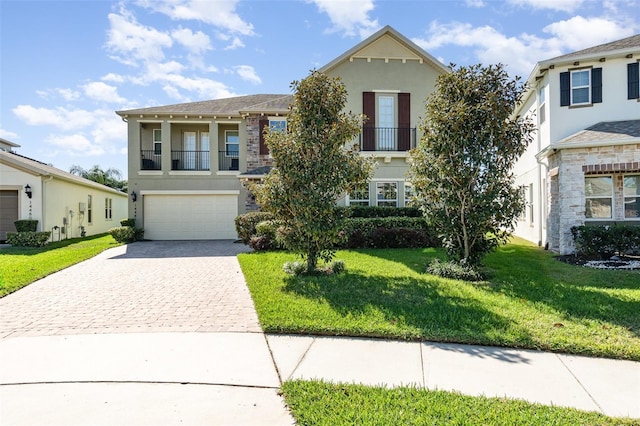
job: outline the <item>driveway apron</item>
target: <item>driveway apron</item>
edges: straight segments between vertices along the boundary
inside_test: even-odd
[[[146,241],[110,249],[93,258],[51,275],[1,299],[0,306],[0,424],[292,424],[292,419],[278,393],[280,381],[236,257],[238,253],[247,251],[245,246],[228,241]]]

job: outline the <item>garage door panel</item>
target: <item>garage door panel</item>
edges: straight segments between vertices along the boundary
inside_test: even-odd
[[[234,220],[237,215],[237,195],[146,195],[143,197],[144,203],[144,218],[145,238],[149,239],[164,240],[221,239],[236,239]]]

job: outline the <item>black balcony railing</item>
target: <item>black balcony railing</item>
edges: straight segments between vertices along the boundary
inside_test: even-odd
[[[218,156],[219,160],[219,171],[235,171],[239,170],[239,151],[220,151]]]
[[[172,151],[171,156],[172,163],[171,170],[181,170],[204,171],[210,170],[210,151]]]
[[[363,127],[360,136],[360,147],[361,151],[408,151],[416,147],[416,128],[398,128],[376,127]]]
[[[141,170],[161,170],[161,161],[162,157],[161,154],[156,154],[154,150],[141,150]]]

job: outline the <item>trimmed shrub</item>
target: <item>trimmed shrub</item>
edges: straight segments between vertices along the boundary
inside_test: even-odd
[[[286,262],[283,266],[283,268],[284,272],[288,274],[293,276],[297,276],[302,274],[306,272],[306,266],[307,268],[306,262],[299,261],[296,261],[292,262]]]
[[[235,219],[235,225],[237,234],[240,240],[245,244],[249,244],[251,237],[256,236],[256,225],[261,222],[271,220],[274,218],[272,214],[267,212],[251,212],[237,216]]]
[[[335,274],[339,274],[345,271],[346,268],[345,263],[343,260],[335,260],[330,263],[327,269],[327,272]]]
[[[634,252],[640,251],[640,226],[624,224],[616,224],[611,226],[607,225],[585,225],[572,227],[571,231],[576,249],[577,254],[592,257],[608,258],[615,254],[623,255]]]
[[[136,228],[128,226],[123,226],[121,227],[111,228],[108,232],[117,242],[124,243],[129,243],[137,241],[142,240],[144,236],[144,230],[141,228]]]
[[[463,265],[458,262],[452,261],[442,261],[436,258],[426,266],[426,272],[440,277],[474,282],[484,280],[485,278],[484,274],[470,266]]]
[[[122,219],[120,222],[121,226],[125,226],[134,227],[136,226],[136,220],[132,218],[127,218],[129,219]]]
[[[409,247],[436,247],[440,244],[435,232],[422,217],[383,217],[381,218],[347,218],[343,220],[343,232],[345,236],[345,241],[344,245],[348,248]]]
[[[338,210],[343,211],[346,217],[358,218],[371,218],[394,217],[422,217],[422,213],[418,207],[392,207],[370,206],[349,206],[347,207],[339,207]]]
[[[25,219],[23,220],[18,220],[14,222],[15,227],[17,232],[36,232],[37,228],[38,220],[29,219]]]
[[[50,237],[51,233],[50,231],[41,232],[37,232],[25,231],[26,232],[7,233],[7,243],[8,243],[14,246],[35,247],[42,247],[46,245]]]
[[[255,251],[265,251],[273,249],[273,240],[267,236],[260,236],[254,235],[250,240],[248,245]]]

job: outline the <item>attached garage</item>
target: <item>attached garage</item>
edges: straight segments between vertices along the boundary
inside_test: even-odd
[[[0,241],[6,241],[6,232],[16,232],[14,223],[19,217],[18,209],[19,191],[15,190],[0,190]]]
[[[233,239],[237,238],[234,221],[238,213],[238,199],[239,191],[211,191],[184,193],[159,193],[142,191],[145,239],[156,240],[202,240]]]

